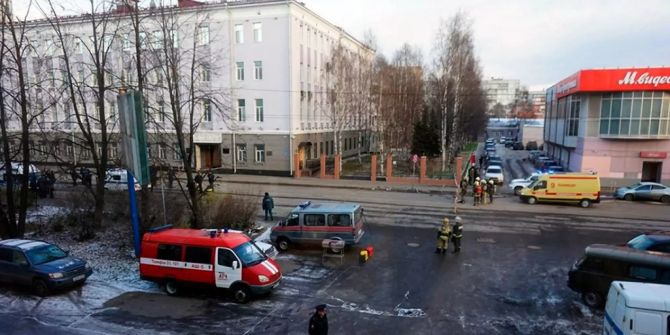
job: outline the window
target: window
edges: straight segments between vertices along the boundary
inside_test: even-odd
[[[235,43],[238,44],[243,44],[244,42],[244,35],[243,26],[242,24],[238,24],[234,26],[235,36]]]
[[[211,78],[211,72],[209,66],[205,65],[202,65],[200,69],[201,75],[201,81],[206,82],[210,82]]]
[[[297,214],[290,214],[286,221],[286,226],[298,226],[299,224],[299,215]]]
[[[159,244],[157,250],[157,258],[164,260],[181,261],[181,246],[175,245],[163,244]]]
[[[122,47],[125,51],[126,50],[130,49],[131,45],[130,40],[130,33],[126,33],[123,35],[122,42]]]
[[[169,34],[170,34],[172,42],[172,46],[173,48],[177,48],[179,45],[179,35],[177,30],[170,30]]]
[[[12,262],[13,260],[13,250],[5,248],[0,248],[0,261],[7,262]]]
[[[670,94],[663,92],[655,92],[645,91],[643,92],[607,93],[602,95],[601,103],[600,124],[600,135],[615,136],[632,136],[637,137],[666,136],[670,135],[670,130],[668,130],[668,124],[670,124],[670,115],[666,112],[670,106]]]
[[[245,106],[246,104],[245,99],[238,99],[238,121],[244,122],[245,120],[246,122],[246,115]]]
[[[568,123],[566,129],[566,136],[577,136],[578,134],[579,119],[580,109],[580,101],[578,97],[570,97],[569,108]]]
[[[245,80],[244,79],[244,62],[236,62],[236,80],[241,81]]]
[[[167,158],[166,152],[165,145],[162,144],[158,146],[158,158],[163,160]]]
[[[254,61],[254,79],[257,80],[262,80],[263,78],[263,70],[262,61]]]
[[[261,163],[265,162],[265,145],[263,144],[259,144],[255,145],[255,162],[257,163]]]
[[[242,162],[246,162],[247,160],[247,149],[246,144],[238,144],[236,145],[237,161]]]
[[[161,49],[163,45],[163,36],[162,31],[154,31],[152,34],[152,47],[155,49]]]
[[[114,159],[118,157],[118,145],[115,143],[110,143],[109,146],[108,150],[108,154],[110,159]]]
[[[264,120],[263,99],[255,99],[256,111],[256,122],[263,122]]]
[[[211,101],[207,99],[206,98],[203,102],[203,120],[206,122],[211,122],[212,120]]]
[[[181,156],[179,150],[179,144],[175,142],[174,144],[173,142],[173,149],[174,147],[173,154],[173,160],[181,160]]]
[[[158,103],[159,121],[161,122],[165,122],[166,120],[166,116],[165,105],[164,101],[159,101]]]
[[[254,42],[262,42],[262,23],[253,23],[253,34]]]
[[[212,249],[207,247],[186,247],[185,254],[185,261],[189,263],[212,264]]]
[[[541,181],[535,184],[534,189],[540,190],[542,189],[546,189],[547,187],[547,182],[545,181]]]
[[[349,227],[351,226],[351,222],[350,215],[348,214],[330,214],[328,217],[328,225],[331,226],[345,227]]]
[[[656,280],[656,271],[655,269],[639,266],[631,266],[630,269],[630,277],[637,279],[650,280]]]
[[[234,261],[238,261],[237,257],[234,254],[231,250],[227,249],[218,249],[218,265],[224,266],[227,267],[232,267]]]
[[[26,256],[21,251],[13,250],[12,261],[15,264],[20,266],[27,265],[28,265],[28,262]]]
[[[304,214],[304,225],[307,226],[326,226],[325,215],[321,214]]]
[[[209,27],[205,26],[206,27],[199,27],[198,32],[198,45],[203,46],[208,45],[210,42]]]

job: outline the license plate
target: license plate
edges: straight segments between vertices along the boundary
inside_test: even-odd
[[[85,279],[85,275],[79,275],[74,277],[73,276],[73,281],[80,281],[84,279]]]

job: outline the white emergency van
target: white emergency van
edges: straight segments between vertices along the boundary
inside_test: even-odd
[[[627,335],[631,334],[648,335],[670,335],[670,285],[634,282],[614,281],[610,287],[606,305],[603,330],[603,334],[610,335]]]

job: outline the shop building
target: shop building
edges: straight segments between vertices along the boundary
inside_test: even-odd
[[[604,185],[618,185],[638,181],[653,181],[670,183],[670,111],[670,67],[651,68],[597,69],[582,70],[566,78],[547,90],[544,135],[545,151],[570,171],[580,172],[595,171],[605,180]]]

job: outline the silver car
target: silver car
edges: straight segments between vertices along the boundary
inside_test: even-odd
[[[614,194],[615,198],[629,201],[638,200],[643,200],[660,201],[664,203],[670,203],[670,187],[654,182],[640,182],[630,186],[618,188]]]

